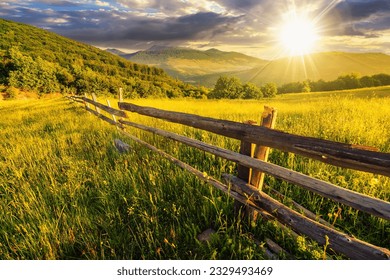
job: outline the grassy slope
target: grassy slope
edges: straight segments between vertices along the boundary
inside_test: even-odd
[[[227,197],[153,154],[131,142],[132,150],[128,155],[118,155],[111,142],[116,137],[124,139],[115,129],[85,112],[82,108],[62,99],[31,101],[0,101],[0,173],[0,259],[41,259],[45,258],[66,259],[144,259],[260,259],[264,258],[261,247],[252,240],[252,234],[262,241],[265,237],[274,239],[298,258],[309,259],[322,258],[322,248],[305,239],[294,241],[272,224],[261,221],[255,226],[235,219],[233,213],[233,202]],[[263,104],[278,107],[277,128],[303,135],[307,135],[346,142],[376,146],[383,152],[390,152],[390,87],[338,93],[294,94],[282,96],[271,100],[251,101],[151,100],[135,100],[139,104],[239,121],[258,118]],[[389,248],[390,223],[342,206],[341,217],[334,219],[339,206],[294,186],[266,177],[267,183],[310,209],[343,230],[369,242]],[[388,200],[390,196],[390,178],[333,167],[274,150],[271,154],[271,161],[366,194]],[[235,165],[222,160],[142,133],[145,138],[212,176],[219,177],[221,172],[234,172]],[[234,150],[238,149],[239,142],[188,129],[173,124],[169,125],[132,114],[132,119],[183,133],[190,136]],[[198,242],[195,235],[212,226],[218,232],[208,244]],[[129,130],[137,135],[141,132]]]

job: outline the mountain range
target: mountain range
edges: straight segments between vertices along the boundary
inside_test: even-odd
[[[362,53],[330,52],[316,53],[304,56],[288,57],[272,60],[266,60],[235,52],[226,52],[215,49],[211,49],[204,51],[187,48],[164,46],[154,46],[149,49],[128,54],[114,50],[107,50],[134,62],[162,68],[171,76],[186,82],[212,87],[220,76],[236,76],[243,82],[251,82],[257,85],[273,82],[280,85],[287,83],[308,80],[316,81],[321,79],[327,81],[336,79],[340,76],[352,73],[357,73],[363,76],[381,73],[390,74],[390,56],[382,53]]]

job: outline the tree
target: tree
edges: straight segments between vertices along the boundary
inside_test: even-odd
[[[301,92],[311,92],[311,84],[310,80],[307,80],[302,83],[302,88]]]
[[[261,89],[261,90],[263,93],[264,97],[272,97],[276,96],[277,92],[277,87],[275,83],[266,83]]]
[[[249,83],[244,84],[242,88],[243,93],[242,98],[247,99],[259,99],[263,97],[263,93],[262,93],[261,89],[252,83],[248,82]]]
[[[339,76],[337,80],[343,81],[344,85],[344,87],[337,89],[350,89],[359,88],[361,87],[359,77],[360,75],[357,73],[351,73],[351,74],[340,76]]]
[[[213,90],[210,93],[209,97],[217,99],[226,98],[230,99],[241,98],[243,93],[241,81],[238,78],[234,77],[230,77],[222,76],[218,78],[218,79]]]
[[[390,75],[386,74],[375,74],[377,75],[373,75],[372,78],[380,83],[379,85],[390,85]]]

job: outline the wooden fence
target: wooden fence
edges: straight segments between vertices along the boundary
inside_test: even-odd
[[[141,106],[124,102],[120,96],[117,109],[112,108],[109,103],[106,105],[99,103],[93,94],[93,98],[70,96],[71,100],[84,103],[87,110],[105,121],[118,127],[126,136],[156,152],[182,168],[226,193],[236,200],[238,205],[245,205],[247,213],[255,220],[257,213],[265,218],[277,220],[283,227],[287,226],[295,232],[309,237],[322,245],[328,244],[328,248],[343,254],[352,259],[390,259],[390,250],[363,241],[341,232],[325,221],[317,218],[315,214],[295,203],[296,207],[302,214],[286,206],[262,191],[263,175],[267,174],[299,186],[327,198],[386,220],[390,220],[390,203],[385,201],[356,192],[335,185],[271,163],[267,162],[268,149],[273,148],[307,157],[336,166],[390,176],[390,154],[379,152],[373,148],[340,143],[336,142],[286,133],[272,129],[276,112],[268,107],[264,113],[262,124],[258,126],[251,123],[241,123],[205,117],[192,114],[182,113]],[[222,182],[211,177],[148,143],[128,133],[124,130],[127,125],[162,136],[237,163],[238,167],[238,177],[223,173]],[[240,153],[218,147],[190,138],[167,131],[133,122],[127,119],[127,112],[132,112],[204,130],[242,141]],[[282,195],[271,188],[270,192],[279,197]]]

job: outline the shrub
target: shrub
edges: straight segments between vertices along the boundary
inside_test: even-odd
[[[10,86],[6,89],[4,97],[6,99],[12,99],[16,98],[19,93],[19,90],[16,88],[12,86]]]

